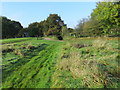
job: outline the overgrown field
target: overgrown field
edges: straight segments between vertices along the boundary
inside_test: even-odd
[[[60,42],[62,41],[46,40],[35,40],[37,39],[33,38],[23,41],[15,42],[3,43],[2,48],[2,69],[2,82],[2,87],[5,88],[116,88],[120,87],[120,65],[119,61],[120,55],[119,56],[120,49],[118,41],[118,38],[83,38],[67,40]]]

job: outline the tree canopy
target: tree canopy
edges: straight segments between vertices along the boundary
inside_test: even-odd
[[[39,22],[35,22],[30,24],[27,29],[29,34],[29,36],[37,36],[35,35],[44,36],[49,36],[53,35],[57,36],[61,35],[62,31],[62,27],[64,24],[64,22],[59,15],[58,17],[58,14],[50,14],[48,18],[47,16],[47,19],[43,21]]]
[[[59,14],[50,14],[48,18],[46,20],[45,19],[43,24],[42,24],[44,28],[43,29],[44,34],[45,36],[54,35],[61,35],[62,26],[64,25],[63,19],[62,21],[60,16],[57,15]],[[40,24],[41,24],[41,23],[40,22]]]
[[[19,22],[15,21],[13,21],[5,17],[0,17],[2,20],[2,38],[12,38],[17,36],[19,31],[23,28],[21,24]]]
[[[76,29],[77,33],[79,32],[80,34],[79,33],[79,37],[82,32],[82,35],[87,36],[119,36],[120,34],[120,2],[98,2],[96,7],[91,14],[91,16],[87,19],[85,19],[81,20]]]

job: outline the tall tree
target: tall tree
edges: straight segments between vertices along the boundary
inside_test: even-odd
[[[49,27],[47,31],[47,35],[60,35],[62,31],[61,32],[62,28],[62,27],[64,24],[63,19],[62,21],[60,16],[57,15],[59,14],[50,14],[46,21],[48,26]]]
[[[16,21],[12,21],[9,19],[5,17],[1,17],[2,19],[2,38],[11,38],[16,37],[19,31],[23,28],[21,24],[20,23]]]
[[[78,36],[102,36],[100,35],[109,36],[120,36],[120,2],[98,2],[96,7],[91,14],[91,16],[87,19],[85,19],[81,20],[79,24],[76,29],[76,34],[77,32]]]
[[[95,8],[91,15],[91,18],[94,19],[98,20],[99,21],[101,25],[101,26],[99,27],[103,29],[103,33],[106,35],[112,35],[110,34],[114,33],[118,34],[116,32],[120,30],[120,3],[119,2],[115,3],[117,2],[99,2],[98,4],[97,2],[96,10]]]
[[[28,30],[29,36],[35,37],[36,36],[43,36],[42,27],[43,26],[39,26],[41,25],[37,22],[35,22],[33,23],[28,26]]]

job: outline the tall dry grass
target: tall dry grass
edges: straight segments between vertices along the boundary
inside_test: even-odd
[[[62,53],[61,55],[62,58],[59,60],[59,64],[56,65],[56,70],[57,68],[58,72],[54,74],[54,76],[53,81],[56,82],[53,86],[54,88],[57,84],[57,86],[65,86],[61,83],[58,82],[61,81],[64,83],[65,83],[65,80],[62,80],[58,77],[65,76],[60,73],[64,71],[65,71],[69,72],[73,79],[80,79],[79,83],[80,82],[83,82],[80,84],[84,87],[91,88],[103,88],[112,87],[117,88],[118,86],[118,82],[117,84],[118,78],[117,74],[116,76],[114,75],[118,73],[118,68],[119,68],[115,58],[118,56],[117,53],[111,54],[114,53],[111,50],[112,47],[110,43],[107,42],[107,40],[98,39],[93,41],[92,46],[90,46],[88,45],[89,48],[85,47],[78,48],[74,47],[74,44],[72,43],[67,43],[63,48]],[[83,53],[83,55],[79,52],[82,50],[86,53]],[[62,56],[67,55],[69,56],[67,57],[63,57]],[[90,55],[94,53],[94,55],[92,56]],[[105,53],[105,55],[102,55],[102,53]],[[85,56],[89,56],[88,57],[84,58]],[[65,78],[69,79],[68,77]],[[88,51],[87,53],[85,52]],[[112,53],[110,53],[111,51]],[[103,56],[100,56],[101,55]]]

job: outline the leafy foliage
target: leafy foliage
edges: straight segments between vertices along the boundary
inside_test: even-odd
[[[29,28],[22,29],[19,33],[19,35],[23,34],[27,32],[29,35],[30,36],[34,37],[37,36],[52,36],[50,35],[57,36],[55,37],[61,36],[62,31],[62,27],[64,24],[63,20],[61,20],[61,17],[56,14],[50,14],[48,18],[45,20],[44,21],[31,23],[28,27]]]
[[[12,21],[9,19],[5,17],[0,17],[2,20],[2,38],[9,38],[16,37],[19,31],[23,28],[20,23],[16,21]]]
[[[62,27],[64,24],[64,23],[61,19],[61,17],[56,14],[50,14],[46,21],[43,22],[45,22],[44,25],[45,26],[46,24],[48,28],[46,29],[45,34],[45,35],[49,36],[50,35],[57,35],[55,36],[60,35],[61,35],[61,31]],[[44,31],[43,30],[43,32],[44,32]]]
[[[98,2],[96,7],[91,14],[91,16],[87,19],[82,19],[78,25],[76,29],[76,32],[78,37],[81,36],[104,36],[102,35],[107,36],[119,36],[120,34],[120,14],[119,16],[120,10],[120,2]]]
[[[69,32],[66,25],[62,26],[62,36],[64,37],[68,37],[69,36]]]
[[[30,36],[37,36],[35,35],[43,36],[42,30],[41,29],[39,25],[40,24],[36,22],[31,24],[30,24],[28,28],[29,37]]]
[[[97,7],[96,8],[91,15],[91,18],[97,19],[100,23],[101,26],[99,27],[103,29],[103,34],[108,35],[112,35],[112,33],[115,33],[116,35],[120,34],[116,32],[119,30],[120,30],[120,14],[119,16],[120,3],[110,2],[99,2],[98,4],[97,2]]]

